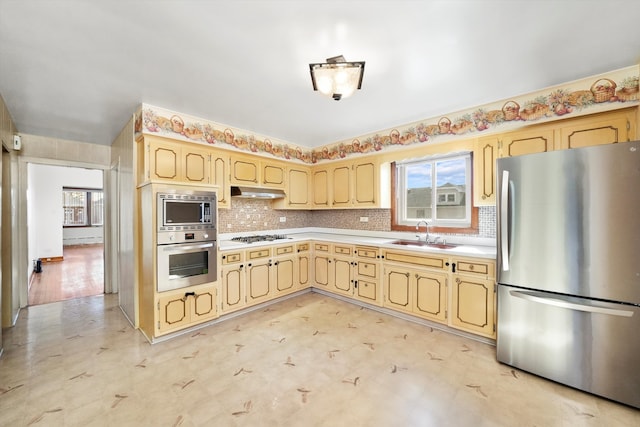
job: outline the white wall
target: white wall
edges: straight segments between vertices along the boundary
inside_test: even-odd
[[[63,256],[63,222],[62,191],[63,187],[76,187],[98,189],[102,189],[103,183],[103,171],[90,169],[36,164],[29,162],[27,181],[27,210],[29,259],[34,260],[39,258],[58,257]],[[102,227],[99,227],[99,234],[102,235]]]

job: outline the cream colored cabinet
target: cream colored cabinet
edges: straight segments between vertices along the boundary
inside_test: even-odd
[[[294,244],[290,244],[284,245],[273,247],[273,259],[271,267],[272,281],[274,285],[274,297],[280,296],[297,290],[296,283],[296,271],[295,267],[296,261]]]
[[[314,279],[313,284],[320,289],[330,290],[333,286],[332,255],[330,251],[331,246],[329,243],[319,242],[313,242],[313,258],[314,262],[313,275]]]
[[[297,258],[297,262],[295,265],[295,286],[299,289],[303,289],[311,286],[310,278],[311,280],[311,266],[310,243],[306,242],[304,243],[298,243],[296,246]]]
[[[156,305],[157,313],[157,322],[155,336],[158,336],[209,320],[216,318],[218,316],[216,290],[215,286],[201,286],[165,293],[159,294]]]
[[[253,250],[246,250],[246,293],[247,305],[251,305],[263,302],[272,298],[274,294],[274,288],[272,282],[271,268],[272,264],[271,255],[271,248],[267,247],[264,247]]]
[[[229,158],[228,154],[221,150],[211,150],[210,155],[211,168],[210,171],[210,183],[218,188],[217,195],[218,208],[230,208],[230,196],[229,173]]]
[[[249,156],[239,155],[232,155],[230,158],[230,185],[245,185],[256,186],[260,184],[260,162],[258,158]]]
[[[221,312],[225,314],[242,308],[246,306],[245,282],[246,272],[244,261],[244,251],[221,251],[219,265],[221,265],[220,280],[222,293],[221,304]]]
[[[636,109],[625,109],[604,113],[591,115],[576,119],[568,120],[562,123],[559,130],[560,136],[559,146],[563,149],[568,149],[623,142],[625,142],[636,139],[637,125]]]
[[[286,178],[286,164],[284,163],[267,160],[260,160],[260,181],[261,185],[271,188],[285,188]]]
[[[363,158],[348,162],[341,162],[325,166],[320,166],[312,168],[312,186],[313,190],[312,207],[319,209],[326,208],[359,208],[388,207],[388,197],[383,197],[380,182],[381,178],[379,162],[372,158]]]
[[[495,197],[496,185],[496,160],[498,157],[498,146],[499,144],[497,135],[488,137],[480,138],[475,142],[473,155],[474,169],[473,173],[474,187],[474,205],[479,206],[490,206],[495,205],[496,201]]]
[[[201,147],[197,144],[183,143],[152,136],[146,136],[139,142],[143,148],[140,160],[143,173],[141,177],[139,174],[139,183],[151,181],[156,182],[163,181],[193,184],[209,184],[210,159],[209,152],[206,147]]]
[[[354,248],[350,245],[338,244],[334,244],[333,249],[332,268],[333,278],[331,281],[333,286],[330,290],[344,295],[353,296],[354,285],[352,275],[352,269]]]
[[[312,169],[312,185],[313,193],[312,206],[315,208],[330,208],[330,203],[329,189],[330,183],[329,176],[330,172],[328,168],[322,167]]]
[[[413,315],[441,323],[446,323],[448,315],[448,287],[449,275],[448,271],[449,265],[447,258],[433,254],[423,254],[407,251],[384,250],[383,254],[387,262],[384,267],[384,306],[390,308],[404,311]]]
[[[286,177],[285,198],[277,199],[272,202],[272,207],[276,209],[308,209],[312,207],[311,169],[303,166],[292,166],[287,168],[286,173]]]
[[[507,133],[500,137],[500,157],[509,157],[546,152],[554,150],[554,132],[550,125],[533,127],[525,130]]]
[[[354,290],[354,297],[361,301],[380,306],[382,303],[381,280],[380,264],[379,261],[380,257],[378,248],[372,247],[356,246],[355,251],[355,258],[353,262]]]
[[[452,258],[451,263],[452,276],[451,307],[451,313],[449,321],[450,326],[462,330],[491,338],[496,338],[496,304],[495,265],[494,261],[480,260],[465,258]]]
[[[384,271],[384,285],[385,291],[384,306],[390,308],[403,311],[420,317],[446,324],[447,314],[447,274],[435,271],[398,265],[386,265]]]

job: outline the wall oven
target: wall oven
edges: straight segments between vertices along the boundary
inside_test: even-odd
[[[198,191],[187,191],[182,190],[171,192],[157,193],[157,292],[163,292],[216,281],[217,276],[216,221],[216,192]]]

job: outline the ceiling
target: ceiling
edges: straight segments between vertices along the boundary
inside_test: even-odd
[[[634,65],[640,61],[640,2],[636,0],[547,0],[390,1],[320,0],[261,1],[115,0],[0,0],[0,91],[19,131],[23,133],[109,145],[142,102],[311,148],[527,93],[573,80]],[[350,98],[335,102],[312,90],[308,64],[341,54],[349,61],[366,61],[362,89]]]

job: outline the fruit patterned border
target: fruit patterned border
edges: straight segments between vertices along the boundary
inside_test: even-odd
[[[505,130],[522,126],[524,122],[548,121],[555,120],[560,116],[585,114],[585,110],[610,110],[639,104],[639,66],[633,66],[603,75],[580,80],[519,97],[444,116],[438,119],[431,119],[360,137],[310,150],[295,145],[273,140],[213,122],[145,104],[136,112],[135,134],[155,134],[198,143],[224,145],[238,150],[269,155],[278,158],[312,164],[327,160],[334,160],[356,155],[375,153],[394,147],[438,142],[472,136],[479,132]]]

